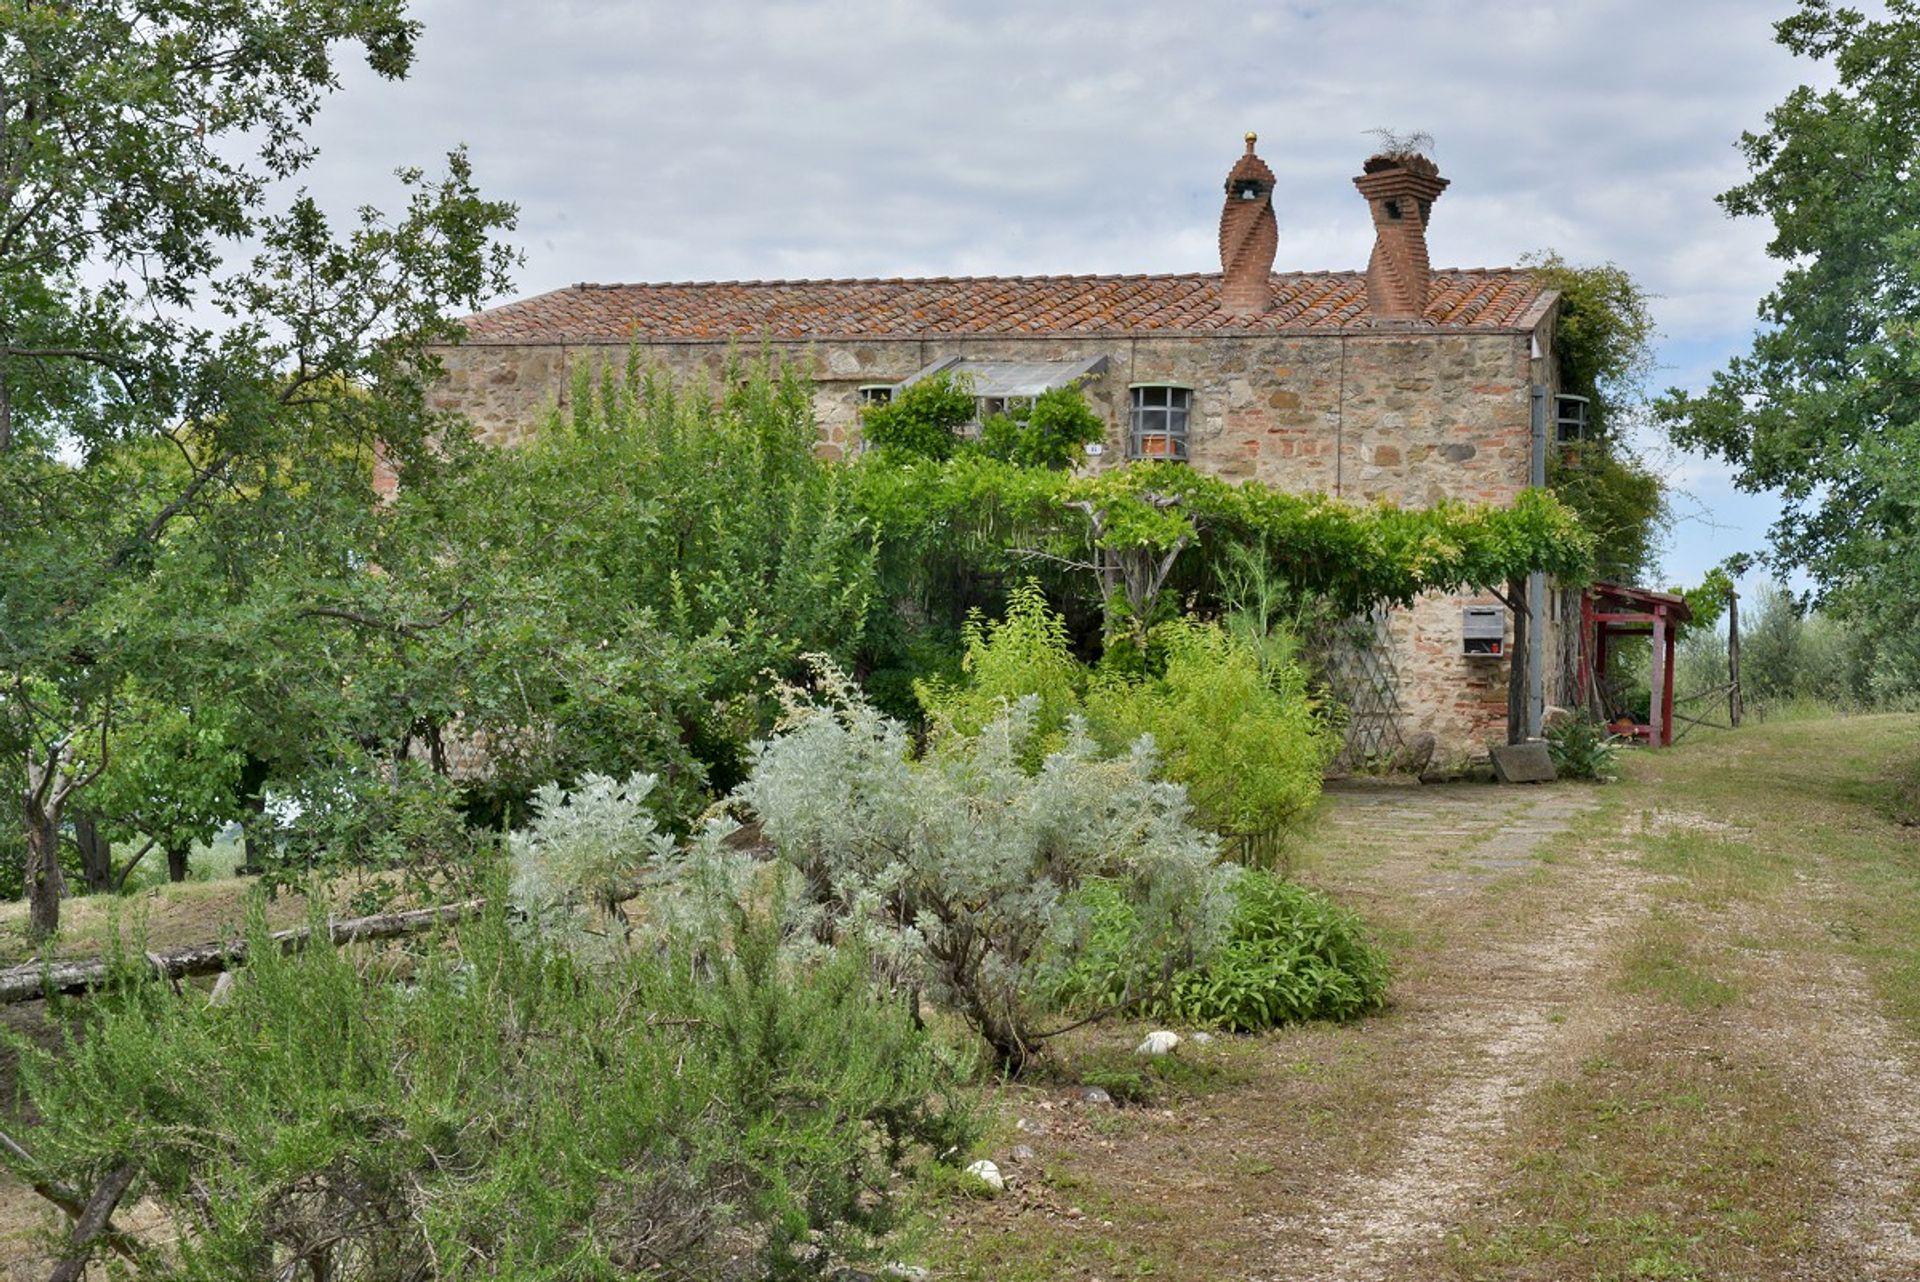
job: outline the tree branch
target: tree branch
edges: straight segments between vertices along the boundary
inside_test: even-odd
[[[81,1282],[84,1276],[86,1264],[92,1253],[92,1242],[106,1229],[117,1206],[135,1177],[136,1171],[132,1162],[126,1162],[117,1167],[104,1178],[75,1220],[70,1247],[50,1276],[49,1282]]]
[[[118,570],[140,549],[156,540],[171,520],[187,507],[209,483],[225,471],[238,457],[237,451],[230,451],[208,467],[199,471],[191,483],[150,520],[136,539],[117,552],[109,564],[109,569]]]

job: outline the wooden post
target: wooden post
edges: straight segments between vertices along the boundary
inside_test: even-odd
[[[1674,740],[1676,659],[1678,628],[1670,625],[1664,637],[1665,651],[1663,691],[1661,698],[1665,746],[1671,746]]]
[[[1668,658],[1667,651],[1667,631],[1668,627],[1665,606],[1655,608],[1653,616],[1650,657],[1650,675],[1649,742],[1652,747],[1664,747],[1671,732],[1671,725],[1665,714]]]
[[[1596,718],[1603,721],[1607,720],[1606,691],[1610,644],[1610,631],[1608,625],[1596,621],[1594,628],[1594,645],[1592,709]]]
[[[1526,741],[1528,728],[1528,634],[1527,599],[1524,580],[1509,580],[1507,587],[1507,597],[1513,618],[1513,642],[1509,660],[1508,720],[1508,744],[1518,744]]]
[[[1592,599],[1589,592],[1582,590],[1580,598],[1580,629],[1576,651],[1576,700],[1581,709],[1589,709],[1595,706],[1594,655],[1594,629]]]
[[[1728,597],[1728,632],[1729,712],[1730,726],[1739,728],[1742,718],[1743,706],[1740,676],[1740,643],[1738,602],[1739,598],[1736,590],[1730,589]]]

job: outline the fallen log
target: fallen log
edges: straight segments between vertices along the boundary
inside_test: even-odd
[[[0,970],[0,1005],[40,999],[56,993],[81,994],[104,985],[110,973],[108,963],[100,958],[38,962]],[[483,898],[459,903],[331,922],[326,931],[333,944],[338,945],[402,937],[475,916],[486,906]],[[168,952],[146,954],[146,960],[156,977],[170,981],[223,972],[246,961],[250,943],[244,939],[231,939]],[[269,938],[284,954],[298,951],[313,941],[314,929],[302,928],[274,932]]]

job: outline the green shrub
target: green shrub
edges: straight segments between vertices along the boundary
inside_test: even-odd
[[[292,819],[284,828],[284,839],[266,843],[265,874],[268,885],[297,885],[311,878],[346,878],[351,884],[354,911],[376,913],[402,891],[457,897],[472,893],[494,850],[490,835],[465,823],[458,785],[416,760],[383,761],[370,752],[358,751],[344,755],[338,765],[306,774],[290,792]]]
[[[1095,683],[1088,700],[1090,717],[1103,741],[1115,746],[1149,734],[1164,757],[1167,776],[1185,785],[1200,820],[1227,840],[1228,854],[1247,864],[1275,860],[1288,830],[1302,820],[1320,797],[1322,775],[1340,744],[1308,693],[1306,671],[1290,657],[1267,664],[1259,647],[1215,624],[1180,618],[1154,629],[1153,643],[1165,656],[1159,677],[1105,679]]]
[[[864,937],[904,981],[925,984],[933,997],[968,1019],[1009,1069],[1022,1068],[1038,1046],[1031,983],[1036,961],[1049,952],[1072,952],[1085,923],[1070,897],[1092,878],[1107,877],[1132,908],[1127,937],[1132,946],[1157,953],[1204,947],[1225,915],[1216,841],[1190,824],[1184,790],[1155,778],[1157,761],[1146,743],[1121,758],[1105,757],[1077,723],[1070,723],[1062,746],[1030,773],[1023,763],[1035,729],[1038,700],[1029,695],[979,731],[915,762],[905,727],[880,715],[832,668],[820,669],[825,706],[793,704],[785,732],[756,747],[753,772],[734,797],[760,821],[764,837],[802,876],[838,935]]]
[[[1181,965],[1139,947],[1130,920],[1133,909],[1110,883],[1094,883],[1081,892],[1078,905],[1092,923],[1087,942],[1047,976],[1048,995],[1066,1009],[1094,1011],[1136,998],[1143,1013],[1238,1031],[1254,1031],[1309,1019],[1347,1019],[1375,1010],[1384,1002],[1390,972],[1384,953],[1369,940],[1357,916],[1320,894],[1266,871],[1249,870],[1233,882],[1233,907],[1224,941]]]
[[[1249,870],[1234,886],[1235,903],[1227,941],[1201,965],[1177,977],[1172,1001],[1180,1015],[1193,1023],[1242,1031],[1253,1031],[1306,1019],[1351,1019],[1383,1005],[1390,973],[1384,953],[1369,940],[1357,916],[1321,894],[1269,873]]]
[[[366,960],[324,946],[283,958],[254,924],[254,952],[225,1005],[134,977],[104,996],[55,1008],[62,1036],[52,1049],[9,1034],[33,1125],[21,1138],[36,1160],[31,1175],[90,1191],[122,1163],[135,1171],[125,1204],[149,1197],[169,1219],[170,1251],[151,1256],[141,1277],[206,1282],[255,1277],[592,1279],[666,1275],[735,1280],[825,1275],[839,1260],[864,1258],[888,1226],[897,1171],[970,1142],[976,1126],[965,1062],[916,1029],[904,1003],[876,994],[867,957],[843,948],[809,969],[786,965],[771,919],[739,916],[725,947],[696,959],[678,951],[632,956],[592,973],[524,938],[498,912],[415,954],[411,987],[369,977]]]
[[[1200,822],[1226,839],[1230,855],[1245,863],[1270,863],[1319,796],[1322,774],[1339,746],[1338,734],[1308,690],[1307,673],[1283,628],[1255,635],[1188,618],[1176,618],[1152,630],[1145,672],[1090,671],[1070,653],[1064,621],[1031,581],[1012,591],[1004,618],[988,624],[976,617],[967,624],[963,682],[927,681],[916,687],[922,704],[934,721],[959,736],[973,735],[1018,698],[1035,697],[1035,735],[1023,759],[1031,769],[1063,740],[1068,719],[1083,710],[1097,740],[1111,753],[1125,753],[1144,736],[1151,736],[1166,777],[1185,786]]]
[[[1002,620],[987,622],[975,610],[963,630],[962,681],[929,680],[916,685],[916,692],[929,717],[944,730],[971,737],[1000,716],[1017,700],[1030,696],[1037,699],[1027,761],[1031,769],[1063,742],[1068,718],[1082,708],[1087,672],[1070,652],[1064,619],[1049,606],[1037,583],[1029,580],[1011,590]]]
[[[990,457],[1023,466],[1064,469],[1083,460],[1086,445],[1104,438],[1105,422],[1089,407],[1077,385],[1050,389],[1038,395],[1030,405],[1017,407],[1007,414],[995,415],[982,424],[980,447]]]
[[[1548,727],[1545,735],[1550,757],[1559,776],[1565,778],[1609,782],[1617,777],[1618,738],[1610,733],[1605,726],[1588,716],[1582,715],[1565,718]]]
[[[944,460],[951,457],[961,442],[956,430],[974,419],[977,403],[969,386],[950,372],[927,377],[900,389],[889,402],[867,406],[862,413],[861,428],[864,440],[872,447],[899,456]]]

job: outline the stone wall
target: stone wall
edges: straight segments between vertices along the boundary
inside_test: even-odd
[[[868,340],[775,346],[779,359],[801,361],[816,382],[823,449],[837,455],[856,444],[859,389],[864,384],[895,383],[942,359],[1083,361],[1105,355],[1111,366],[1084,389],[1110,425],[1106,450],[1093,466],[1121,466],[1125,457],[1129,383],[1173,380],[1193,387],[1190,451],[1193,466],[1229,479],[1251,478],[1288,490],[1423,507],[1444,499],[1508,503],[1528,482],[1531,382],[1550,377],[1551,363],[1530,353],[1551,351],[1550,319],[1534,332],[1441,333],[1430,330],[1359,330],[1287,335],[1225,334]],[[1433,597],[1396,617],[1393,627],[1405,734],[1434,734],[1443,762],[1481,754],[1489,741],[1505,740],[1507,662],[1461,655],[1460,606],[1493,598]],[[463,412],[486,442],[509,446],[536,428],[546,411],[568,402],[574,370],[627,360],[627,348],[612,345],[471,345],[441,351],[446,377],[433,396],[436,408]],[[719,376],[728,354],[723,342],[663,342],[642,346],[641,358],[676,379]]]

